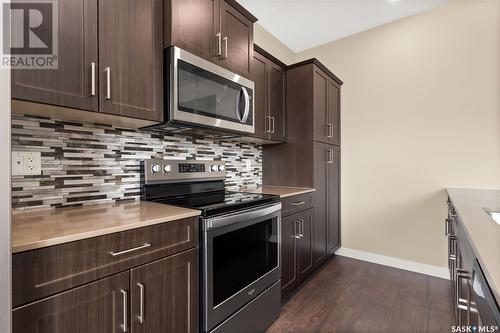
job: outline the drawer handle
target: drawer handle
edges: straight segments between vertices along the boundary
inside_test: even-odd
[[[305,204],[305,202],[303,201],[299,202],[293,202],[289,205],[294,206],[300,206]]]
[[[150,243],[145,243],[140,246],[117,252],[111,251],[108,253],[114,257],[129,253],[143,249],[150,247],[151,247],[152,244]]]

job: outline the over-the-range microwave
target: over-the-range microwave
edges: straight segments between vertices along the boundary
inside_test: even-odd
[[[221,136],[234,137],[254,133],[255,124],[254,109],[254,82],[177,47],[172,46],[164,50],[164,96],[165,100],[164,107],[164,122],[160,124],[149,127],[150,129],[178,133],[189,132],[202,133],[207,130],[211,133],[221,133]]]

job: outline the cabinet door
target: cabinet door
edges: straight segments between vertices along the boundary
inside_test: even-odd
[[[328,134],[332,137],[330,139],[334,145],[340,145],[340,86],[333,80],[329,79],[328,88],[328,124],[330,133]]]
[[[198,332],[198,248],[171,256],[131,270],[131,325],[133,333],[149,333],[166,332],[173,333]]]
[[[268,126],[269,122],[268,105],[268,61],[265,57],[258,53],[254,52],[251,70],[251,79],[255,82],[254,95],[255,129],[254,137],[268,139]]]
[[[326,259],[328,253],[327,230],[327,211],[328,183],[327,179],[329,166],[328,162],[330,145],[316,142],[313,145],[314,182],[314,187],[316,190],[314,193],[314,206],[313,241],[313,259],[316,266]]]
[[[282,218],[281,225],[282,229],[281,232],[282,236],[281,251],[281,282],[283,295],[291,291],[295,286],[297,282],[296,250],[296,246],[298,234],[298,230],[296,221],[293,215]]]
[[[92,78],[96,80],[98,55],[97,54],[97,0],[58,0],[58,22],[59,26],[58,41],[58,69],[12,69],[12,98],[88,110],[98,111],[97,82],[95,81],[95,90],[92,89]]]
[[[165,31],[165,34],[171,34],[171,36],[165,36],[165,39],[172,38],[163,46],[175,45],[198,56],[210,61],[218,61],[218,54],[219,41],[217,35],[220,31],[220,10],[219,6],[220,0],[171,0],[171,25],[169,26],[170,22],[164,21],[165,27],[171,27],[171,31]]]
[[[271,124],[270,139],[277,141],[286,141],[286,126],[285,103],[285,72],[282,67],[269,61],[269,114],[272,120]]]
[[[99,33],[100,111],[105,113],[156,121],[161,121],[163,114],[163,72],[162,68],[163,48],[162,0],[106,0],[99,2]]]
[[[297,264],[298,268],[299,280],[302,280],[309,274],[313,267],[312,250],[312,238],[313,212],[313,208],[296,214],[294,216],[295,220],[299,222],[300,227],[299,230],[300,238],[297,243]]]
[[[14,309],[12,313],[13,333],[97,333],[124,332],[122,324],[128,325],[128,304],[129,275],[128,271],[111,276],[53,296],[31,304]]]
[[[331,131],[328,124],[328,93],[329,77],[321,70],[314,66],[313,77],[313,140],[319,142],[328,143],[332,143],[330,136]]]
[[[250,72],[251,60],[253,57],[253,23],[233,7],[227,1],[221,0],[221,19],[222,47],[221,66],[237,73],[247,78],[250,77]]]
[[[335,146],[330,146],[330,160],[328,164],[327,187],[328,188],[327,195],[327,219],[328,241],[328,249],[329,253],[333,253],[340,245],[340,149]]]

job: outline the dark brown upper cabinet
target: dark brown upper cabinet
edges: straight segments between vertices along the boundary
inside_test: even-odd
[[[97,92],[98,86],[97,77],[98,53],[97,24],[97,0],[59,0],[58,5],[58,21],[59,26],[58,43],[58,69],[12,69],[11,94],[13,98],[35,102],[57,105],[94,111],[98,111],[98,99]]]
[[[265,139],[269,139],[269,105],[268,101],[269,97],[269,82],[268,59],[259,53],[258,52],[254,52],[251,69],[251,78],[254,82],[255,86],[254,91],[254,110],[255,116],[254,120],[255,126],[255,131],[254,136],[258,138]]]
[[[234,7],[226,0],[221,1],[221,34],[222,38],[221,45],[221,66],[237,73],[245,77],[249,77],[250,73],[250,68],[253,55],[253,22]]]
[[[314,65],[313,78],[314,91],[313,100],[314,126],[313,134],[315,141],[320,142],[339,145],[340,143],[340,126],[339,122],[340,118],[339,112],[340,108],[340,85],[319,67]]]
[[[255,114],[255,137],[273,142],[286,142],[286,114],[285,91],[286,78],[285,71],[286,65],[281,62],[256,45],[251,68],[251,78],[255,84],[254,104]]]
[[[162,121],[163,111],[163,55],[162,38],[163,34],[162,15],[162,0],[105,0],[99,2],[99,82],[100,112],[135,118]]]
[[[220,0],[169,0],[164,2],[164,47],[175,45],[198,56],[211,61],[219,61],[219,44],[220,20]]]
[[[331,132],[330,136],[334,145],[340,145],[340,84],[336,81],[332,79],[329,79],[328,86],[328,123],[330,127]]]
[[[59,7],[59,70],[12,70],[12,98],[92,111],[152,121],[161,121],[163,117],[163,45],[162,0],[106,0],[102,1],[88,0],[73,1],[67,0],[59,0]]]
[[[231,71],[248,78],[250,74],[250,70],[253,53],[253,23],[258,20],[244,8],[234,0],[167,0],[164,5],[164,47],[174,45],[205,59],[213,62]]]
[[[12,311],[12,332],[17,333],[65,333],[69,332],[88,333],[116,333],[128,331],[128,322],[129,272],[123,272],[55,295],[29,305],[20,307]]]

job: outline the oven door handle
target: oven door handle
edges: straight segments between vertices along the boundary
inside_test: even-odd
[[[248,221],[268,217],[266,216],[277,215],[279,218],[279,213],[281,209],[281,203],[277,203],[269,205],[258,207],[229,214],[212,218],[204,219],[203,228],[204,231],[210,231],[221,228],[244,221]]]

